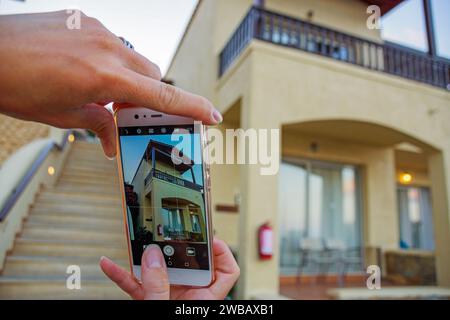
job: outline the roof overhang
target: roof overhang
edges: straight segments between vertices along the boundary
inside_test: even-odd
[[[404,1],[405,0],[360,0],[370,5],[375,5],[379,6],[381,10],[381,14],[383,15],[390,11],[391,10]]]

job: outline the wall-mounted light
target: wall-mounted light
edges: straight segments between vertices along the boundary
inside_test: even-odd
[[[399,174],[399,180],[401,184],[409,184],[413,181],[413,177],[412,174],[405,172]]]
[[[69,134],[67,139],[69,140],[67,141],[71,143],[75,141],[75,137],[74,134]]]
[[[55,173],[55,168],[53,166],[49,166],[47,172],[48,170],[48,174],[51,176],[53,176]]]

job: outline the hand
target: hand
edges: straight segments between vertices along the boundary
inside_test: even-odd
[[[213,247],[215,270],[215,280],[208,288],[193,288],[169,285],[167,270],[164,258],[158,245],[150,245],[145,251],[142,258],[141,274],[142,278],[142,284],[140,284],[133,278],[131,274],[112,262],[109,258],[102,257],[100,261],[100,266],[104,273],[122,289],[134,299],[159,300],[168,300],[169,298],[175,300],[203,300],[224,299],[233,286],[239,276],[240,272],[239,268],[228,246],[221,240],[214,239],[213,243]]]
[[[207,124],[215,124],[221,121],[221,116],[207,99],[186,92],[161,82],[161,73],[157,66],[136,52],[126,47],[119,38],[106,29],[98,20],[81,14],[81,28],[72,30],[66,28],[66,21],[69,15],[64,11],[46,13],[0,16],[0,112],[20,119],[36,121],[63,128],[83,128],[93,130],[100,137],[105,154],[109,157],[115,156],[115,130],[112,114],[104,108],[104,104],[114,101],[151,108],[163,112],[187,116],[200,120]]]

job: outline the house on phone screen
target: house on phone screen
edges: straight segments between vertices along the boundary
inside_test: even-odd
[[[241,270],[237,293],[241,299],[280,294],[296,297],[298,279],[307,283],[319,275],[329,276],[329,281],[355,281],[365,286],[367,265],[380,265],[385,282],[401,278],[402,283],[450,286],[450,130],[450,61],[440,56],[436,46],[436,37],[449,38],[448,30],[433,26],[433,13],[430,4],[443,6],[439,1],[363,0],[200,0],[165,76],[181,88],[208,97],[224,116],[220,129],[280,129],[280,169],[276,175],[261,175],[257,165],[211,165],[213,222],[217,236],[223,239],[235,250]],[[417,10],[417,20],[425,18],[423,34],[428,49],[423,52],[387,41],[373,23],[377,13],[369,5],[377,5],[382,19],[398,10]],[[271,223],[275,235],[273,257],[269,260],[258,259],[257,229],[267,221]],[[325,259],[326,252],[333,252],[333,258]],[[418,23],[402,20],[401,24]],[[306,254],[313,250],[313,259]]]
[[[152,236],[152,241],[181,241],[201,243],[206,243],[206,234],[204,198],[202,181],[197,181],[193,169],[194,163],[190,158],[184,155],[174,161],[172,157],[173,146],[164,143],[151,140],[147,146],[131,184],[138,196],[139,208],[133,226],[135,237],[141,232],[150,232]],[[173,154],[180,154],[177,150]]]

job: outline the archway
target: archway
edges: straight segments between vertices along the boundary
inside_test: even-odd
[[[375,123],[345,119],[333,119],[293,123],[282,126],[282,165],[279,177],[278,200],[281,218],[279,227],[281,274],[283,274],[283,264],[288,262],[283,252],[289,242],[296,243],[301,254],[301,238],[321,238],[324,245],[332,240],[340,240],[343,244],[363,247],[364,265],[379,264],[383,271],[400,272],[394,268],[396,264],[412,261],[412,249],[420,250],[420,257],[426,257],[424,265],[431,261],[436,262],[433,271],[437,279],[430,275],[430,270],[410,265],[417,270],[414,280],[403,275],[405,281],[414,281],[418,284],[448,284],[450,269],[448,258],[449,250],[445,244],[450,240],[447,203],[448,194],[444,181],[445,171],[441,150],[416,138],[392,128]],[[350,219],[355,224],[352,229],[345,229],[344,220],[355,215],[362,219]],[[300,204],[298,199],[288,203],[295,195],[295,179],[299,180],[297,194],[306,204]],[[361,235],[359,244],[356,236],[347,244],[351,231]],[[429,209],[424,208],[429,201]],[[297,229],[296,238],[292,236]],[[337,221],[330,222],[331,217]]]

